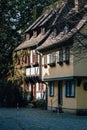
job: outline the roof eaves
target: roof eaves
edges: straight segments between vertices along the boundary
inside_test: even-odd
[[[42,14],[41,16],[37,18],[37,19],[34,23],[29,26],[30,27],[26,29],[25,32],[26,33],[30,31],[38,22],[39,21],[43,18],[44,15]]]
[[[20,44],[15,50],[15,51],[21,50],[21,49],[32,48],[32,47],[36,47],[42,44],[44,41],[50,35],[50,30],[47,31],[46,34],[42,37],[42,39],[40,39],[40,41],[39,40],[36,40],[36,42],[34,42],[33,44],[32,43],[27,45],[23,45],[23,44],[25,44],[25,43]],[[26,40],[25,42],[27,42]],[[31,41],[32,42],[32,41]],[[23,45],[23,46],[22,46]]]
[[[87,22],[87,15],[84,15],[83,18],[80,21],[76,27],[71,30],[71,31],[69,31],[66,35],[63,36],[63,38],[60,39],[57,39],[58,37],[56,37],[56,40],[57,42],[53,43],[52,45],[49,44],[49,45],[46,46],[46,45],[44,46],[44,42],[43,45],[36,49],[41,52],[41,51],[47,50],[47,48],[51,48],[52,46],[56,46],[57,45],[57,48],[58,46],[60,47],[60,44],[61,46],[64,45],[64,42],[70,39],[72,37],[82,28],[82,26]],[[46,44],[46,43],[45,44]]]

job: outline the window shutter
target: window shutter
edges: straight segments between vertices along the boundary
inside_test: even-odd
[[[20,65],[20,60],[18,56],[17,59],[17,65]]]
[[[27,64],[30,65],[30,55],[28,55],[27,58]]]
[[[68,64],[69,64],[70,60],[70,50],[71,49],[67,48],[65,50],[65,63]]]
[[[59,52],[59,64],[62,65],[63,63],[63,49],[60,49]]]
[[[25,55],[25,64],[27,64],[27,55]]]

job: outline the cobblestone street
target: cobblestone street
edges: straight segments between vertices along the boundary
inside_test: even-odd
[[[21,108],[18,110],[14,108],[15,109],[10,108],[12,109],[7,108],[9,109],[4,108],[0,108],[0,130],[87,130],[87,116],[80,116],[72,115],[61,113],[62,114],[56,113],[54,113],[50,111],[34,109],[26,108]]]

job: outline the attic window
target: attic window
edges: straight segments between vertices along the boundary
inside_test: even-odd
[[[57,34],[57,29],[55,28],[52,33],[52,38],[55,38]]]
[[[34,38],[38,37],[37,36],[37,31],[35,30],[34,29],[33,34]]]
[[[26,33],[26,40],[29,40],[30,38],[30,34]]]
[[[45,27],[42,27],[41,30],[41,34],[44,35],[45,33]]]
[[[70,28],[66,25],[64,28],[64,35],[68,33],[69,29]]]

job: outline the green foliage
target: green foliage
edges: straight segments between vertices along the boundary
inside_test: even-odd
[[[46,105],[47,105],[45,100],[43,99],[36,99],[38,100],[33,100],[32,103],[34,106],[34,107],[44,109],[46,109]]]
[[[57,0],[33,0],[35,1],[29,0],[1,0],[0,5],[0,49],[0,73],[1,71],[0,77],[1,81],[3,78],[6,78],[6,74],[8,73],[9,69],[11,69],[12,63],[12,55],[13,51],[24,39],[24,30],[26,30],[33,21],[42,13],[42,9],[50,4],[51,4]]]
[[[24,98],[23,97],[23,92],[19,85],[15,84],[17,83],[12,83],[11,81],[7,82],[6,81],[2,84],[4,85],[0,85],[0,106],[11,107],[17,107],[17,105],[18,103],[19,107],[23,106],[22,107],[26,105],[26,102]]]
[[[24,39],[24,30],[26,30],[33,21],[40,15],[41,15],[42,11],[44,7],[49,5],[55,2],[57,0],[33,0],[35,1],[29,0],[1,0],[0,3],[0,91],[1,97],[0,99],[2,103],[5,96],[4,94],[7,89],[9,90],[9,95],[13,98],[14,93],[12,96],[11,93],[13,89],[13,86],[11,85],[9,86],[6,80],[9,76],[10,75],[12,80],[13,71],[14,67],[13,69],[12,57],[13,51]],[[11,88],[12,86],[12,90]],[[9,100],[9,97],[8,98]]]

